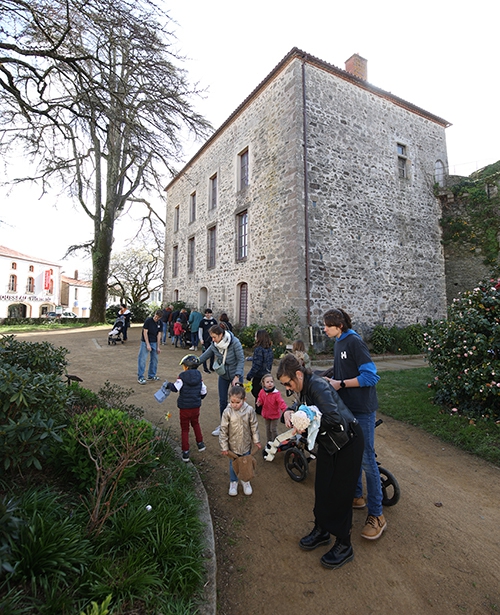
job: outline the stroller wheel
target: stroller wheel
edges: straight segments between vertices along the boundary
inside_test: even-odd
[[[396,479],[392,473],[380,466],[379,467],[383,498],[381,503],[385,506],[393,506],[398,503],[401,494],[399,485]]]
[[[307,477],[308,469],[308,464],[307,459],[303,451],[295,446],[286,450],[284,461],[286,470],[291,479],[297,482],[301,482]]]

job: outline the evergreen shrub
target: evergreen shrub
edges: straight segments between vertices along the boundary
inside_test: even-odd
[[[66,356],[69,351],[61,347],[57,348],[52,344],[48,342],[36,342],[20,341],[16,339],[14,335],[5,335],[0,338],[0,362],[31,369],[34,372],[49,374],[64,374],[67,364]]]
[[[42,460],[46,458],[54,441],[60,442],[59,433],[65,422],[65,409],[68,398],[68,389],[57,374],[34,373],[30,369],[6,364],[0,367],[0,464],[4,469],[19,470],[33,466],[38,469],[42,469]]]
[[[434,324],[425,336],[426,350],[429,362],[434,374],[434,379],[431,385],[435,395],[435,403],[442,405],[454,406],[453,411],[465,415],[473,415],[478,417],[500,419],[500,279],[486,279],[471,291],[465,292],[448,308],[448,318]]]
[[[136,477],[139,471],[150,470],[156,466],[155,450],[154,443],[156,439],[154,427],[145,421],[131,418],[123,410],[104,408],[98,408],[83,414],[74,416],[63,435],[63,439],[58,456],[58,464],[65,469],[77,479],[81,488],[87,490],[94,488],[96,479],[96,460],[102,472],[107,473],[118,464],[121,456],[127,453],[131,448],[136,449],[150,444],[150,451],[146,458],[141,459],[141,464],[130,465],[123,471],[123,481],[126,482]]]

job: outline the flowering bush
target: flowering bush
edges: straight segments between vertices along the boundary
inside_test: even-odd
[[[424,336],[425,348],[434,377],[431,386],[435,392],[435,403],[453,406],[455,413],[499,420],[500,416],[500,279],[487,279],[472,290],[464,293],[448,308],[448,319],[435,323]]]

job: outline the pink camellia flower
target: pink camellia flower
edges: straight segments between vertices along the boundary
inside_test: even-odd
[[[452,408],[452,412],[458,412],[458,409],[456,408]]]

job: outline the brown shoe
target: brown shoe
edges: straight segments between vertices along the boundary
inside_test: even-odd
[[[369,514],[366,520],[365,525],[361,533],[362,537],[369,540],[375,540],[379,538],[385,530],[387,526],[387,523],[383,515],[377,517]]]
[[[363,496],[358,498],[354,498],[353,501],[352,508],[357,509],[362,509],[366,507],[366,502]]]

